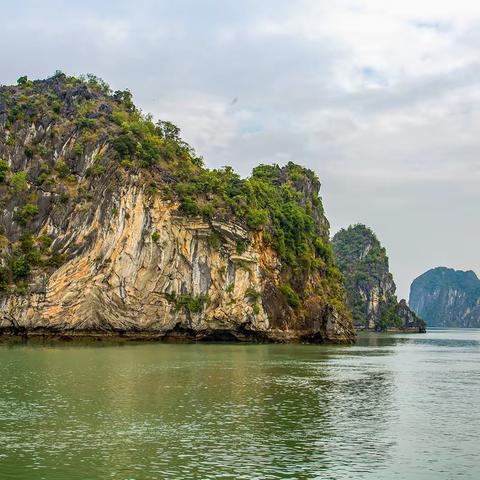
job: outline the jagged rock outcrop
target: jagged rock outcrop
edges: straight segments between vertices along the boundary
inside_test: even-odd
[[[354,325],[358,329],[376,330],[399,329],[424,332],[425,328],[424,322],[415,315],[408,307],[405,300],[397,301],[395,284],[392,275],[389,270],[389,264],[385,249],[380,243],[373,231],[364,225],[358,224],[341,230],[333,237],[333,246],[338,265],[343,274],[347,295],[348,303],[352,311]]]
[[[413,331],[417,331],[423,333],[426,331],[426,326],[425,321],[418,317],[412,309],[410,309],[405,299],[401,299],[398,303],[395,310],[395,315],[401,319],[400,328]]]
[[[415,279],[411,285],[409,301],[412,309],[424,318],[429,326],[440,327],[480,328],[480,281],[474,271],[462,271],[444,267],[437,267],[426,272]]]
[[[22,77],[17,86],[0,87],[0,294],[1,313],[0,328],[4,333],[91,335],[114,334],[169,338],[270,341],[352,342],[355,337],[341,279],[332,257],[327,222],[318,193],[321,184],[312,172],[296,165],[257,167],[249,179],[242,179],[229,168],[208,171],[193,150],[180,138],[178,129],[169,122],[154,123],[135,108],[128,91],[111,92],[104,82],[91,76],[83,80],[58,73],[49,79],[32,82]]]

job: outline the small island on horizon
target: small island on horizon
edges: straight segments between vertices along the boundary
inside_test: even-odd
[[[463,271],[445,267],[437,267],[426,272],[415,279],[411,286],[409,301],[412,307],[431,327],[480,328],[480,281],[475,273],[471,270]]]

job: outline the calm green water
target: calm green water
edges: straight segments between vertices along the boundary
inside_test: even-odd
[[[0,345],[0,478],[15,479],[247,479],[427,479],[480,478],[480,330],[436,330],[423,335],[366,335],[355,347],[333,347],[290,345],[102,345],[56,344]]]

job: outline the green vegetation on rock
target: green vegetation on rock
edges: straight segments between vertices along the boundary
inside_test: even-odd
[[[291,286],[287,285],[283,285],[279,288],[285,297],[287,301],[287,302],[291,307],[296,308],[301,304],[300,299],[296,293],[292,288]]]
[[[338,266],[343,274],[348,301],[352,313],[354,324],[361,325],[371,328],[384,329],[397,323],[396,315],[387,313],[392,311],[392,306],[396,305],[395,287],[392,276],[389,271],[388,259],[386,252],[371,229],[362,224],[358,224],[341,230],[333,237],[333,246]],[[379,305],[374,304],[376,298]]]
[[[157,195],[178,206],[178,213],[185,216],[201,217],[206,222],[225,221],[242,225],[251,237],[258,236],[279,256],[283,286],[280,291],[289,306],[300,310],[305,297],[312,294],[348,316],[341,276],[336,266],[329,240],[329,228],[318,193],[321,185],[314,172],[290,162],[286,166],[262,165],[256,167],[249,178],[242,178],[229,167],[209,169],[204,166],[202,159],[181,137],[179,128],[167,121],[155,121],[135,106],[128,90],[112,91],[104,81],[92,75],[76,78],[57,71],[51,78],[31,81],[23,76],[15,86],[0,87],[0,150],[0,199],[8,210],[17,212],[12,226],[7,216],[2,220],[6,235],[5,246],[0,253],[0,264],[7,268],[8,262],[18,247],[21,236],[31,228],[34,235],[40,236],[47,221],[53,221],[56,232],[61,232],[72,216],[89,216],[101,199],[110,199],[109,213],[118,213],[115,196],[121,185],[137,182],[151,197]],[[51,262],[28,263],[30,268],[23,268],[20,259],[4,278],[4,284],[28,281],[31,271],[46,269],[75,253],[79,245],[56,242]],[[199,299],[177,298],[174,302],[192,311],[198,310]],[[219,249],[223,241],[220,235],[214,234],[208,239],[212,248]],[[248,242],[238,240],[237,251],[240,256],[248,249]],[[32,125],[41,133],[30,139],[26,132]],[[157,232],[152,232],[152,241],[158,241]],[[24,154],[13,156],[14,149]]]
[[[183,309],[189,313],[197,314],[201,312],[205,304],[209,302],[208,296],[204,295],[200,295],[196,296],[189,294],[182,294],[178,295],[174,294],[167,295],[168,301],[174,305],[176,311]]]
[[[352,312],[354,324],[360,328],[383,330],[394,328],[416,328],[420,331],[424,329],[424,323],[413,314],[405,303],[398,303],[395,292],[396,288],[393,278],[389,270],[389,263],[385,248],[380,243],[373,231],[364,225],[358,224],[341,230],[333,237],[333,247],[338,265],[343,275],[349,306]]]
[[[9,169],[8,163],[4,160],[0,159],[0,182],[5,182]]]

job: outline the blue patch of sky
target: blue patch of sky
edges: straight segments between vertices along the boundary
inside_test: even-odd
[[[447,33],[451,28],[450,24],[446,22],[419,20],[419,21],[412,22],[414,26],[420,29],[423,29],[432,30],[439,33]]]
[[[245,125],[240,128],[240,133],[243,135],[253,135],[261,133],[263,131],[263,127],[261,125],[257,124],[247,124],[249,125]]]
[[[368,66],[364,66],[360,68],[360,72],[363,77],[368,83],[377,85],[378,86],[387,86],[387,81],[384,75],[376,69],[372,67]]]

